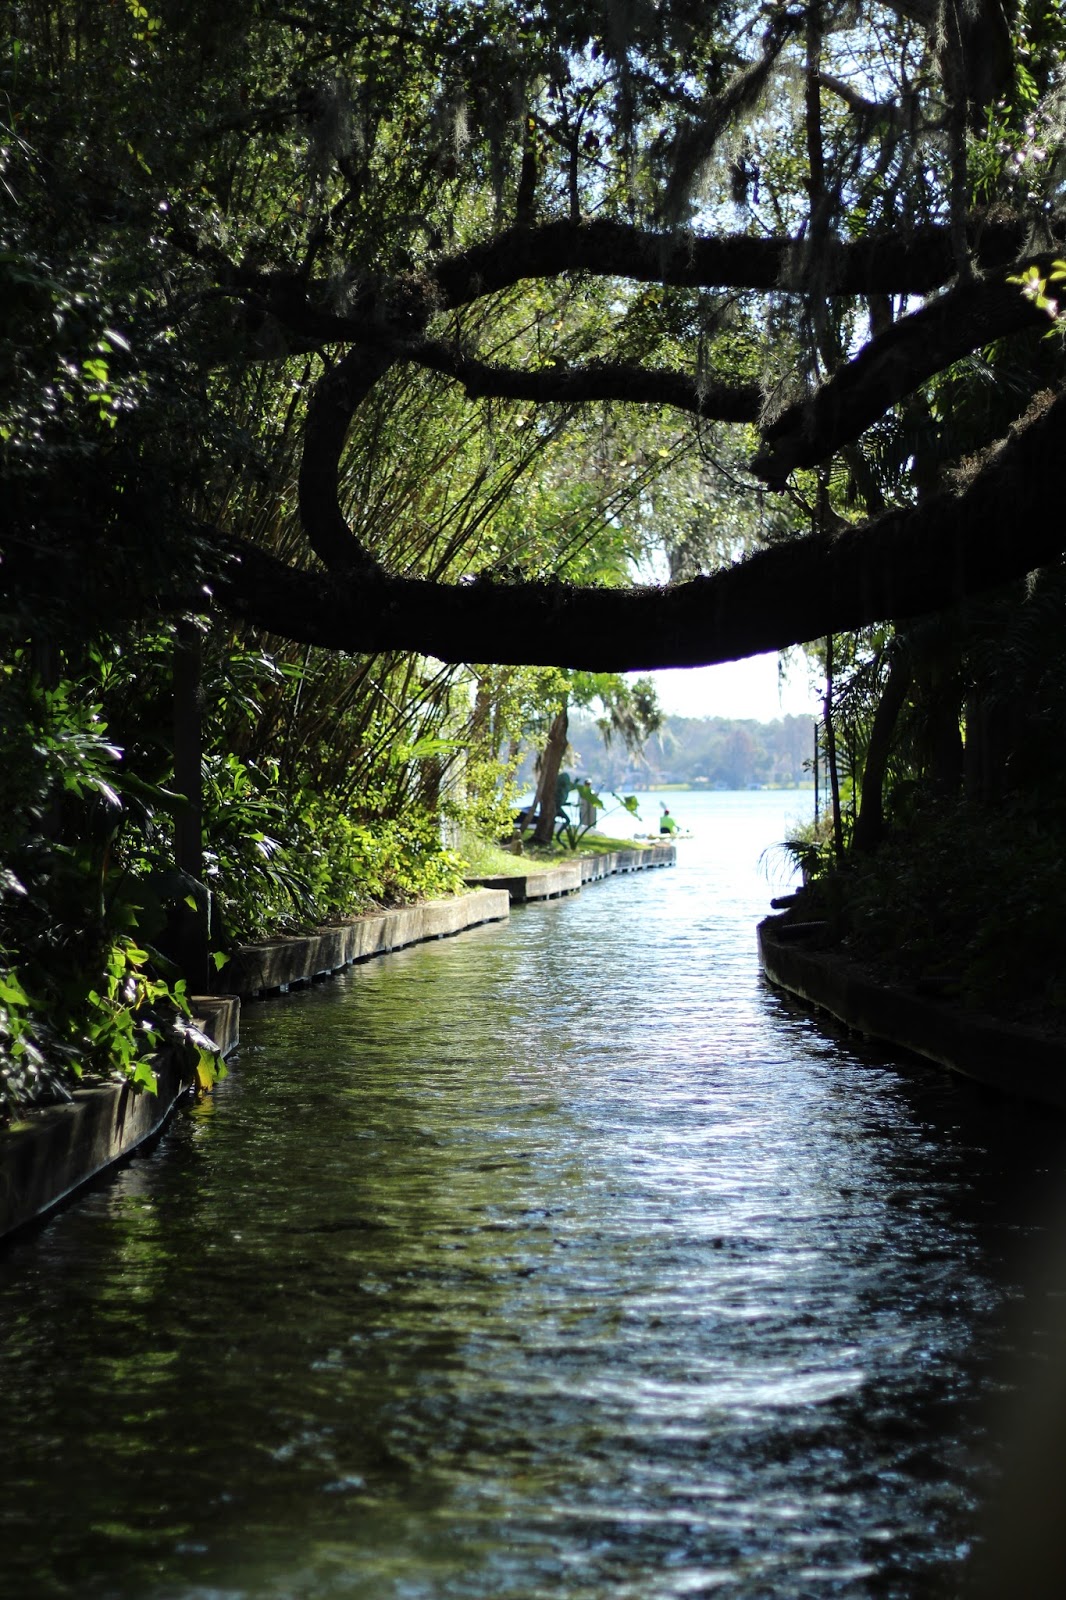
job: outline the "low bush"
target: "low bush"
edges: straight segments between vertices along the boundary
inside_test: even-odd
[[[894,830],[872,856],[852,855],[843,869],[828,867],[816,881],[814,891],[837,918],[845,949],[903,982],[939,979],[967,1005],[1023,1020],[1051,1023],[1066,1019],[1066,929],[1061,908],[1066,904],[1066,804],[1043,795],[1013,797],[997,807],[926,802],[914,808],[907,827]]]

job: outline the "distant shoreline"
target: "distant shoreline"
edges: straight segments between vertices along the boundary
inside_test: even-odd
[[[790,793],[813,792],[814,787],[813,783],[775,784],[751,784],[739,789],[733,789],[708,783],[690,782],[642,784],[639,792],[648,793],[685,792],[698,793],[733,793],[766,792]]]

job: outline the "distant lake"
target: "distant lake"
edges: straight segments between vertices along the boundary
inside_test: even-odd
[[[752,847],[759,851],[786,838],[792,823],[809,821],[813,814],[813,789],[779,790],[692,790],[635,791],[640,811],[640,820],[631,817],[611,796],[599,791],[606,804],[597,821],[597,831],[620,837],[657,832],[662,806],[668,807],[681,828],[704,840],[725,826],[746,841],[740,848]]]

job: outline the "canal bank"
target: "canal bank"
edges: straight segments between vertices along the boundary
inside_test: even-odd
[[[816,943],[820,925],[789,922],[787,916],[766,918],[758,926],[758,949],[763,972],[772,984],[815,1010],[827,1013],[857,1034],[909,1053],[1010,1096],[1066,1111],[1066,1042],[1029,1027],[962,1010],[947,999],[926,997],[885,981],[838,950],[805,947],[805,934]]]
[[[69,1102],[27,1110],[11,1128],[0,1134],[0,1241],[25,1226],[44,1217],[159,1135],[178,1104],[194,1091],[195,1070],[177,1050],[163,1050],[153,1060],[157,1090],[136,1089],[127,1081],[86,1082],[73,1091]],[[223,1057],[237,1047],[239,1003],[233,996],[194,999],[195,1020]]]
[[[522,904],[577,893],[586,883],[599,882],[612,876],[676,865],[676,846],[669,844],[656,843],[643,847],[625,848],[582,855],[574,860],[521,873],[471,876],[467,884],[505,890],[512,904]]]
[[[286,993],[337,975],[356,964],[424,942],[448,938],[481,925],[507,919],[511,904],[540,899],[541,877],[549,894],[575,893],[585,884],[621,873],[674,864],[674,847],[656,846],[646,850],[623,850],[587,857],[540,874],[504,882],[471,880],[470,892],[443,900],[372,912],[298,936],[284,936],[236,948],[220,976],[229,993],[191,998],[194,1018],[224,1059],[239,1046],[241,1004]],[[195,1072],[177,1052],[162,1052],[154,1063],[158,1092],[136,1089],[127,1082],[99,1082],[79,1086],[68,1103],[28,1110],[13,1128],[0,1134],[0,1240],[43,1218],[158,1137],[178,1105],[195,1091]]]

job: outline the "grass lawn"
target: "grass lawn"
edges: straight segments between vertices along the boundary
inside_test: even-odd
[[[646,849],[649,845],[630,839],[612,838],[592,832],[581,838],[576,851],[571,851],[564,841],[556,841],[549,847],[534,846],[526,842],[521,856],[511,853],[494,843],[466,835],[461,840],[458,852],[462,859],[468,876],[517,876],[547,870],[561,863],[576,860],[582,855],[600,854],[622,849]]]

